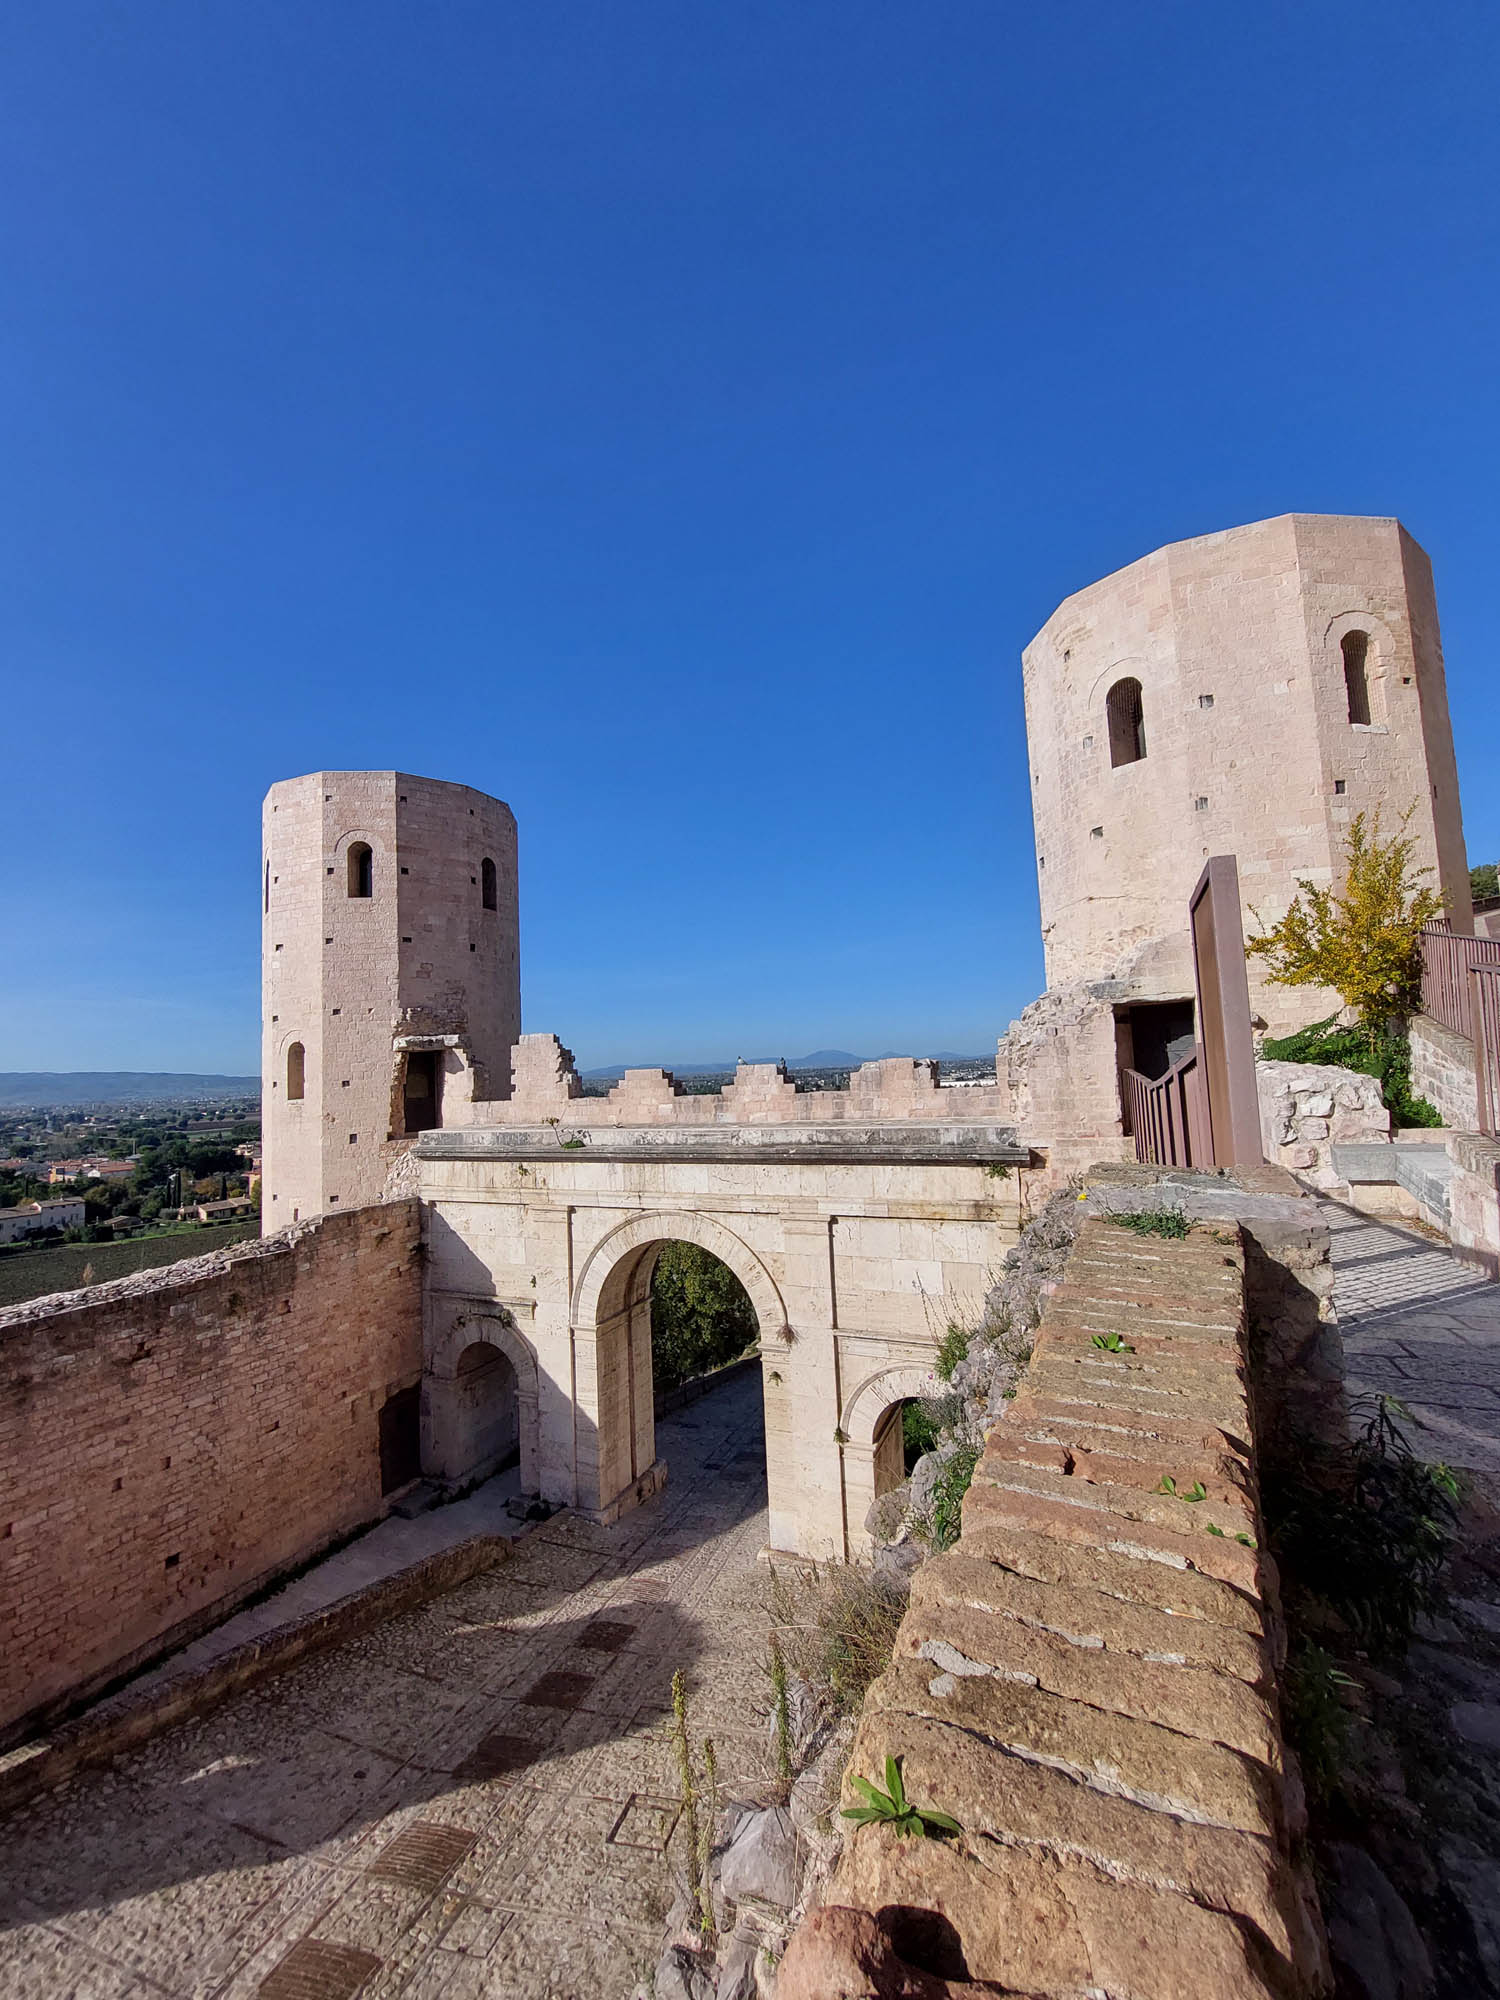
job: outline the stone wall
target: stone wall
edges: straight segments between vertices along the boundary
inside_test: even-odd
[[[743,1283],[757,1314],[764,1390],[770,1541],[773,1549],[822,1559],[864,1552],[866,1515],[887,1469],[878,1449],[889,1411],[907,1399],[936,1392],[935,1353],[950,1320],[971,1324],[1022,1227],[1031,1176],[1004,1129],[946,1125],[930,1119],[885,1125],[821,1122],[525,1128],[506,1123],[425,1134],[414,1150],[427,1222],[426,1317],[429,1466],[455,1482],[471,1471],[446,1451],[465,1355],[478,1342],[505,1354],[515,1373],[522,1489],[607,1519],[640,1502],[659,1482],[652,1411],[649,1280],[656,1252],[664,1242],[692,1241],[725,1263]],[[977,1092],[941,1092],[961,1112]]]
[[[1341,1185],[1331,1157],[1334,1145],[1388,1142],[1392,1125],[1376,1078],[1336,1066],[1260,1060],[1256,1065],[1262,1136],[1266,1160],[1290,1170],[1317,1187],[1332,1191]]]
[[[965,1501],[960,1543],[918,1571],[892,1665],[865,1700],[849,1771],[881,1785],[886,1757],[900,1758],[908,1798],[957,1819],[960,1838],[903,1840],[874,1825],[848,1839],[823,1906],[808,1918],[785,1954],[777,1990],[793,2000],[888,1989],[939,1998],[989,1989],[1043,1997],[1107,1992],[1115,2000],[1296,2000],[1328,1990],[1329,1973],[1320,1913],[1299,1849],[1305,1821],[1300,1786],[1282,1740],[1275,1686],[1281,1650],[1274,1569],[1264,1553],[1254,1466],[1244,1240],[1237,1224],[1194,1227],[1183,1242],[1144,1237],[1090,1219],[1047,1306],[1030,1368],[1007,1420],[993,1429]]]
[[[1453,1133],[1448,1136],[1448,1151],[1454,1167],[1450,1188],[1450,1238],[1454,1251],[1466,1261],[1485,1271],[1493,1279],[1500,1279],[1500,1141],[1471,1133]]]
[[[854,1070],[844,1090],[809,1090],[795,1080],[781,1063],[738,1064],[734,1081],[717,1092],[689,1093],[667,1069],[633,1069],[605,1096],[584,1096],[572,1054],[553,1034],[522,1035],[509,1055],[513,1087],[507,1100],[477,1097],[474,1078],[462,1072],[445,1092],[443,1128],[554,1125],[560,1142],[573,1132],[624,1127],[677,1127],[892,1123],[905,1121],[983,1123],[1005,1121],[1012,1097],[997,1084],[957,1088],[940,1085],[936,1061],[900,1057],[869,1062]]]
[[[378,1424],[385,1399],[421,1380],[420,1222],[416,1203],[358,1209],[232,1250],[87,1290],[34,1300],[0,1313],[0,1742],[215,1621],[266,1583],[383,1513]]]
[[[1473,1133],[1478,1123],[1478,1103],[1473,1048],[1469,1039],[1428,1016],[1419,1014],[1409,1024],[1412,1092],[1427,1099],[1436,1107],[1446,1127]]]

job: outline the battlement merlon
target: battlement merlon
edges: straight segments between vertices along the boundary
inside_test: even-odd
[[[1016,1152],[1011,1092],[998,1084],[953,1088],[940,1085],[936,1061],[893,1057],[861,1065],[845,1090],[809,1090],[799,1087],[782,1063],[738,1065],[734,1081],[719,1092],[688,1094],[668,1070],[630,1069],[607,1095],[584,1097],[571,1054],[554,1035],[523,1035],[511,1053],[512,1095],[507,1099],[474,1099],[465,1092],[461,1050],[449,1057],[456,1071],[444,1092],[443,1131],[541,1127],[558,1136],[612,1129],[735,1126],[795,1128],[839,1124],[867,1129],[914,1123],[1007,1133]]]

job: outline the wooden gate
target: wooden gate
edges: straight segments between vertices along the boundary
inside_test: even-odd
[[[1126,1104],[1139,1161],[1164,1165],[1206,1168],[1263,1162],[1254,1051],[1236,861],[1232,855],[1209,859],[1189,900],[1196,992],[1197,1047],[1156,1081],[1128,1068],[1123,1073]]]

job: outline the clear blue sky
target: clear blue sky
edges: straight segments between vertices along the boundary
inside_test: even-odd
[[[1492,0],[1389,4],[782,0],[768,4],[331,0],[46,0],[0,25],[0,652],[5,672],[0,1067],[256,1068],[259,799],[270,780],[320,767],[397,767],[497,792],[520,818],[526,1025],[557,1030],[586,1064],[811,1048],[985,1047],[1041,985],[1017,654],[1062,595],[1169,540],[1289,510],[1398,513],[1435,561],[1472,857],[1500,852],[1495,718],[1500,18]]]

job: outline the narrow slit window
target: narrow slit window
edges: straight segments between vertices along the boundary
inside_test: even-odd
[[[1368,675],[1368,634],[1362,631],[1352,631],[1345,634],[1341,642],[1349,723],[1356,725],[1370,725],[1371,715]]]
[[[497,880],[496,867],[493,859],[486,857],[482,860],[481,869],[482,906],[486,910],[497,910]]]
[[[350,898],[370,898],[373,894],[373,855],[369,844],[358,842],[350,845],[347,860],[347,893]]]
[[[305,1092],[305,1052],[303,1043],[295,1042],[288,1047],[286,1058],[286,1092],[288,1100],[302,1100]]]
[[[1107,717],[1111,762],[1113,767],[1144,760],[1147,753],[1141,683],[1136,678],[1128,677],[1116,683],[1107,695]]]

